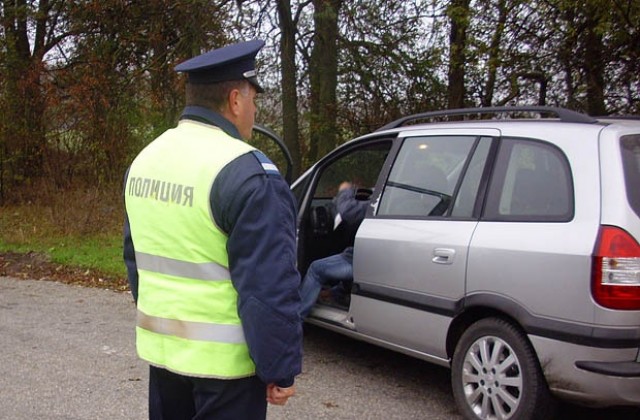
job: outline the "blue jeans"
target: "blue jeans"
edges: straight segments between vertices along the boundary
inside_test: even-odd
[[[353,280],[353,256],[351,252],[342,252],[344,253],[334,255],[312,262],[300,286],[301,306],[300,315],[302,319],[306,318],[315,303],[320,292],[323,286],[336,286],[343,282],[347,287],[348,291]]]

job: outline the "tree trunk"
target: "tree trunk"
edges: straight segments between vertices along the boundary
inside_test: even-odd
[[[451,26],[449,39],[450,41],[449,62],[448,79],[448,105],[449,109],[464,108],[465,92],[465,76],[466,54],[467,30],[470,18],[469,0],[452,0],[446,13],[449,17]]]
[[[337,81],[338,31],[338,19],[339,11],[342,5],[342,0],[313,0],[314,8],[314,18],[315,30],[309,68],[310,78],[310,134],[309,159],[314,162],[331,150],[337,145],[337,132],[336,117],[337,101],[336,97]]]
[[[584,56],[583,61],[587,87],[587,111],[589,115],[598,116],[602,116],[606,115],[606,107],[604,97],[604,78],[605,68],[604,49],[602,35],[598,33],[596,28],[600,22],[601,16],[595,9],[593,14],[590,13],[587,19],[585,34]]]
[[[498,20],[489,48],[489,54],[487,68],[487,76],[481,105],[487,107],[492,106],[498,69],[501,65],[501,50],[500,46],[505,27],[508,10],[506,4],[506,0],[500,0],[497,6],[499,15]]]
[[[5,35],[5,67],[3,92],[5,120],[0,141],[6,151],[6,173],[8,186],[22,182],[43,175],[43,152],[46,140],[43,118],[46,104],[41,82],[44,72],[43,56],[45,51],[44,40],[44,24],[49,5],[47,1],[40,2],[40,16],[37,21],[32,54],[29,42],[28,9],[26,0],[2,1],[3,16],[2,23]]]
[[[291,4],[290,0],[278,0],[277,7],[279,19],[279,26],[281,31],[280,54],[282,65],[281,78],[283,117],[283,132],[284,142],[289,150],[292,160],[292,179],[296,179],[302,173],[301,150],[299,140],[299,129],[298,112],[297,83],[295,56],[295,43],[296,25],[292,17]]]

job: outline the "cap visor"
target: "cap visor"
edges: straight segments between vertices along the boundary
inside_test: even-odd
[[[255,88],[257,93],[263,93],[264,91],[264,90],[260,85],[258,82],[257,77],[250,77],[245,79],[250,82],[254,87]]]

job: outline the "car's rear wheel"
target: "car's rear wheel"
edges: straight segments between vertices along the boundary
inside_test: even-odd
[[[461,412],[467,419],[529,419],[548,418],[552,415],[555,404],[550,394],[535,353],[525,335],[511,323],[499,318],[485,318],[473,324],[464,332],[455,349],[452,366],[452,385],[454,397]]]

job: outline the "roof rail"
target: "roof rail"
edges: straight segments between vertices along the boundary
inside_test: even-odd
[[[559,120],[564,122],[585,123],[597,123],[596,119],[585,114],[559,107],[539,106],[517,106],[513,107],[483,107],[445,110],[420,113],[404,117],[396,120],[383,126],[375,131],[380,131],[400,127],[410,121],[435,117],[467,115],[494,114],[500,114],[520,112],[535,112],[541,114],[552,114],[557,116]]]
[[[640,120],[640,115],[605,115],[601,116],[594,117],[596,118],[600,121],[601,120]]]

